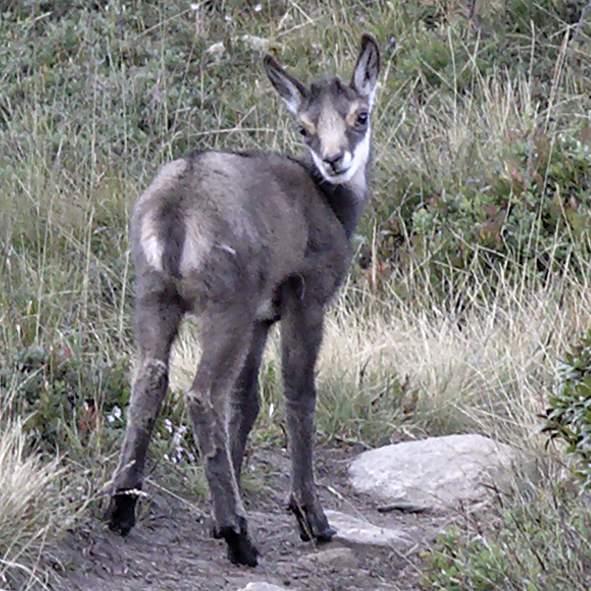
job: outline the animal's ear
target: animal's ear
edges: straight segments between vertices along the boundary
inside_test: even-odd
[[[366,33],[361,37],[361,50],[354,69],[350,85],[360,94],[368,99],[371,107],[375,95],[375,91],[380,69],[380,59],[379,48],[377,43],[373,36]]]
[[[264,64],[265,70],[271,82],[285,102],[289,111],[295,115],[298,111],[308,92],[304,85],[295,78],[287,73],[275,59],[271,55],[266,55],[264,59]]]

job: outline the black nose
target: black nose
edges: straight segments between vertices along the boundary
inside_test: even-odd
[[[338,153],[338,154],[325,157],[323,161],[334,170],[336,171],[337,170],[339,165],[342,161],[344,157],[344,152],[343,152]]]

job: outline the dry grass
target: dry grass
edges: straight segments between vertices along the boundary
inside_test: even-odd
[[[25,427],[21,420],[4,422],[0,440],[0,583],[6,583],[10,589],[15,583],[21,589],[45,587],[46,580],[44,557],[48,543],[67,530],[84,511],[87,500],[84,487],[80,486],[78,490],[70,485],[64,486],[66,470],[57,458],[46,462],[30,451]]]
[[[509,284],[499,286],[496,297],[473,304],[468,312],[454,315],[442,305],[416,306],[394,297],[377,296],[364,292],[365,305],[359,308],[351,304],[353,288],[345,289],[329,313],[318,369],[319,396],[317,421],[321,437],[350,440],[372,445],[412,437],[475,431],[522,446],[544,447],[545,438],[532,438],[546,403],[546,397],[554,382],[557,362],[573,340],[591,321],[591,297],[586,285],[574,282],[535,291]],[[283,416],[276,413],[282,407],[279,340],[275,332],[269,343],[262,370],[263,405],[260,422],[260,428],[277,428]],[[172,387],[185,392],[190,386],[200,353],[196,334],[188,326],[177,344],[172,363]]]

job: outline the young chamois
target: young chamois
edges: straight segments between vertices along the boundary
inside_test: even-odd
[[[316,494],[312,458],[313,416],[315,405],[315,366],[321,341],[324,309],[346,274],[351,256],[349,239],[356,226],[365,197],[367,172],[370,156],[370,117],[379,71],[379,51],[375,39],[365,33],[349,85],[336,78],[317,81],[308,88],[286,72],[270,55],[263,60],[267,75],[297,121],[310,155],[301,160],[272,153],[200,152],[165,165],[134,207],[131,226],[132,250],[136,272],[135,333],[140,356],[129,407],[126,435],[119,466],[115,474],[109,513],[110,528],[126,536],[135,523],[135,506],[142,483],[150,436],[168,384],[170,350],[185,312],[196,316],[203,353],[186,400],[213,502],[214,535],[227,541],[231,561],[256,567],[258,552],[248,534],[245,512],[240,496],[239,483],[246,440],[260,409],[256,381],[270,325],[281,320],[282,365],[291,463],[291,490],[288,507],[295,514],[303,540],[330,541],[333,533]]]

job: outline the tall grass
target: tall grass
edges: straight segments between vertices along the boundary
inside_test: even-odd
[[[397,441],[402,438],[475,431],[522,446],[544,447],[545,439],[533,437],[554,381],[557,361],[576,335],[589,326],[591,293],[584,282],[569,277],[535,290],[519,284],[501,283],[494,295],[471,306],[469,311],[459,314],[440,303],[417,306],[386,292],[378,296],[364,288],[364,306],[358,307],[359,288],[350,286],[342,292],[327,320],[318,371],[319,398],[317,420],[319,435],[329,440],[336,438],[372,446]],[[263,397],[261,427],[280,430],[282,415],[279,338],[272,338],[261,373]],[[174,391],[189,389],[200,353],[194,332],[189,328],[181,337],[173,355],[172,382]]]

